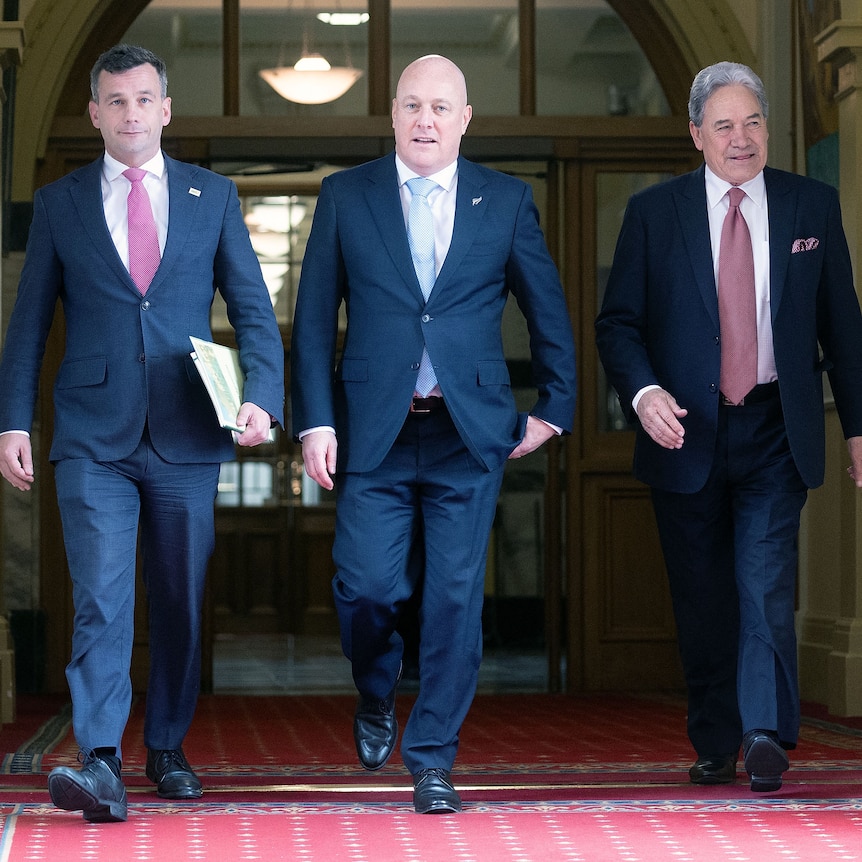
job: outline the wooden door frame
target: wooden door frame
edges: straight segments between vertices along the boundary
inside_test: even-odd
[[[599,426],[599,360],[595,345],[594,321],[598,312],[597,281],[597,175],[604,172],[632,172],[681,173],[695,168],[703,158],[693,147],[687,129],[648,141],[620,138],[580,139],[577,149],[561,149],[565,170],[565,206],[570,218],[565,263],[565,284],[578,347],[579,403],[576,433],[566,440],[566,530],[567,540],[566,617],[568,634],[565,688],[570,693],[605,687],[606,681],[596,645],[603,635],[597,632],[606,621],[603,603],[611,600],[605,591],[613,588],[601,580],[613,562],[602,556],[613,548],[609,537],[604,548],[597,546],[603,534],[600,514],[616,503],[623,508],[634,500],[643,517],[650,506],[647,488],[633,479],[630,469],[635,437],[632,431],[600,431]],[[677,650],[673,629],[644,631],[644,662],[654,653],[658,661],[673,661]],[[636,640],[638,631],[610,635]],[[602,484],[601,493],[596,488],[596,481]]]
[[[506,159],[545,160],[550,165],[548,213],[544,225],[552,253],[564,273],[564,285],[578,345],[580,395],[575,433],[549,447],[549,478],[545,496],[546,631],[550,690],[580,691],[584,686],[583,615],[582,472],[597,467],[584,450],[585,424],[595,419],[589,401],[597,370],[592,331],[593,309],[586,300],[585,285],[594,284],[594,262],[581,250],[594,248],[594,238],[590,233],[590,210],[584,200],[582,164],[650,164],[693,159],[686,123],[679,118],[490,118],[475,120],[462,148],[466,157],[483,161]],[[197,118],[173,123],[165,132],[164,149],[177,158],[204,163],[241,153],[289,158],[309,153],[339,163],[362,161],[390,151],[392,144],[387,122],[375,117],[329,124],[316,120],[306,128],[291,119],[289,127],[275,122],[260,126],[234,118]],[[50,392],[63,350],[62,320],[58,320],[50,335],[43,371],[43,397],[40,402],[40,471],[45,480],[40,497],[41,543],[41,596],[47,617],[46,690],[65,691],[64,670],[71,644],[72,600],[52,473],[47,454],[53,419]],[[39,184],[58,178],[101,154],[101,141],[85,118],[57,118]],[[631,439],[621,433],[612,442],[617,451],[610,453],[615,470],[624,470],[631,451]],[[565,656],[565,684],[560,670]]]

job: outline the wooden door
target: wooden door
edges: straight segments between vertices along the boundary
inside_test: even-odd
[[[648,488],[635,480],[631,472],[634,433],[624,420],[615,392],[607,385],[595,348],[594,321],[600,306],[626,204],[631,193],[693,167],[690,142],[681,137],[650,158],[596,142],[594,155],[568,164],[566,172],[566,200],[569,211],[578,215],[570,220],[569,249],[580,249],[580,258],[569,255],[567,285],[575,312],[579,345],[580,392],[578,432],[566,445],[569,549],[567,594],[568,628],[567,687],[569,691],[675,688],[683,684],[669,591]]]

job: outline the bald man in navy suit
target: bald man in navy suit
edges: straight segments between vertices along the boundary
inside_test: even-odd
[[[529,187],[522,181],[471,163],[458,155],[471,115],[463,74],[449,59],[429,55],[410,64],[400,77],[392,109],[396,153],[326,178],[322,186],[303,265],[294,324],[291,358],[294,431],[301,437],[305,469],[323,488],[337,487],[334,590],[345,654],[351,659],[359,699],[354,720],[354,737],[360,762],[369,770],[384,766],[397,740],[395,698],[404,645],[397,629],[399,615],[415,591],[417,573],[421,573],[419,693],[403,734],[401,756],[413,777],[415,810],[419,813],[459,812],[462,802],[449,777],[457,751],[460,727],[475,693],[482,646],[481,617],[488,541],[506,460],[527,455],[555,434],[571,431],[575,404],[575,352],[568,312],[557,272],[547,249]],[[513,294],[529,326],[537,400],[529,415],[517,413],[503,350],[501,322],[508,295]],[[413,180],[432,179],[427,197],[433,216],[436,280],[426,301],[411,256],[407,226]],[[348,321],[341,355],[336,360],[339,308],[344,303]],[[418,382],[426,355],[435,375],[432,389]],[[423,565],[408,564],[419,536],[424,543]]]
[[[133,640],[136,557],[139,529],[149,613],[150,675],[147,690],[144,742],[148,750],[146,772],[164,799],[199,798],[203,786],[181,750],[196,707],[201,671],[201,624],[205,574],[214,543],[214,501],[221,462],[235,457],[231,432],[221,429],[191,358],[189,335],[211,340],[210,311],[216,290],[223,295],[235,331],[245,377],[244,402],[236,418],[239,445],[254,446],[266,440],[273,422],[282,423],[284,393],[283,348],[272,305],[242,217],[236,186],[226,177],[171,159],[160,150],[161,133],[172,117],[164,61],[145,49],[121,44],[101,55],[91,72],[90,118],[105,140],[105,156],[37,192],[25,263],[0,365],[0,473],[16,488],[29,490],[35,478],[30,440],[42,356],[58,299],[65,319],[65,351],[54,386],[54,432],[51,451],[75,607],[72,653],[66,672],[72,698],[74,734],[82,752],[82,769],[59,767],[48,776],[50,796],[59,808],[81,811],[89,822],[123,821],[127,815],[127,796],[121,777],[122,737],[131,704],[130,664]],[[130,275],[126,201],[132,184],[122,171],[142,167],[161,251],[161,262],[144,293]]]

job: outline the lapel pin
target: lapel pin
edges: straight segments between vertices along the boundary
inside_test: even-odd
[[[472,199],[472,205],[475,206],[479,204],[482,200],[483,199],[480,195],[480,197]]]
[[[200,197],[201,193],[202,192],[198,189],[191,187],[190,187],[188,191],[191,195],[198,197]]]

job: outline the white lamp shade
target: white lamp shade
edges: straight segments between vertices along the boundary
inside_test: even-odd
[[[313,57],[302,57],[294,67],[278,67],[260,70],[259,75],[280,95],[287,100],[303,104],[323,104],[336,100],[346,93],[355,82],[362,76],[363,72],[351,67],[331,67],[318,55]],[[309,64],[309,60],[316,61]]]

